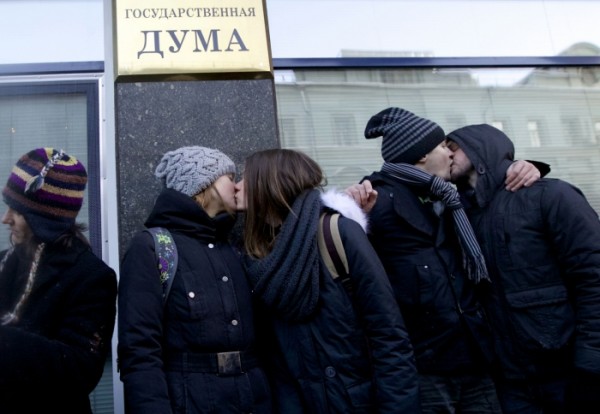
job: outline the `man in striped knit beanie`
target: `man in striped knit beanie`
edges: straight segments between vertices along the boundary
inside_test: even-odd
[[[50,148],[37,148],[25,154],[17,161],[2,192],[7,207],[1,222],[9,227],[11,247],[0,253],[0,413],[15,413],[51,412],[92,414],[88,396],[99,382],[110,347],[116,312],[117,281],[115,272],[94,254],[83,232],[84,226],[75,222],[82,205],[87,178],[87,173],[82,163],[62,150]]]
[[[384,163],[380,171],[366,177],[379,195],[369,215],[370,239],[385,267],[413,344],[419,375],[421,408],[423,413],[470,411],[491,414],[501,412],[488,364],[492,349],[488,327],[474,294],[476,284],[485,285],[489,283],[485,261],[464,212],[457,192],[449,182],[453,155],[446,145],[444,130],[436,123],[402,108],[390,107],[372,116],[366,125],[365,134],[366,139],[382,137],[381,151]]]

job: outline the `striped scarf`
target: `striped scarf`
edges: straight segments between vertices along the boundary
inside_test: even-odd
[[[483,280],[490,281],[484,258],[469,221],[460,200],[457,190],[448,182],[439,177],[430,174],[412,165],[403,163],[386,163],[383,164],[381,171],[393,177],[403,183],[410,186],[423,188],[428,187],[429,194],[440,199],[444,206],[451,210],[454,221],[455,230],[456,230],[463,255],[463,266],[469,279],[477,283]]]

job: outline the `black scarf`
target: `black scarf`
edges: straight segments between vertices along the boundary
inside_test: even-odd
[[[439,177],[430,174],[412,165],[403,163],[386,163],[383,164],[381,171],[388,174],[403,183],[418,188],[426,188],[429,192],[429,194],[440,199],[444,206],[451,210],[455,227],[463,254],[463,266],[469,279],[474,280],[477,284],[482,280],[490,281],[484,258],[469,221],[460,200],[459,192],[448,182]]]
[[[254,291],[270,309],[276,311],[278,316],[289,321],[301,321],[312,315],[317,305],[319,294],[319,254],[317,242],[317,232],[319,217],[322,206],[320,199],[320,190],[308,190],[297,197],[292,206],[292,211],[288,215],[283,224],[275,242],[273,249],[269,255],[261,259],[246,258],[244,263]]]

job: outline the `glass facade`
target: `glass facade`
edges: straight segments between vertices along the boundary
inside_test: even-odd
[[[457,128],[470,124],[488,123],[501,129],[514,141],[516,159],[532,159],[550,163],[552,170],[548,177],[560,178],[575,184],[584,192],[595,209],[600,212],[600,144],[598,138],[598,125],[600,121],[600,67],[502,68],[438,68],[411,69],[305,69],[276,72],[276,91],[282,146],[304,150],[323,166],[330,186],[344,188],[381,167],[380,139],[366,140],[363,134],[365,125],[372,115],[390,106],[398,106],[435,121],[448,133]]]

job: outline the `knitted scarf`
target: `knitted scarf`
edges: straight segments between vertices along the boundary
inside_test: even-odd
[[[483,280],[490,281],[484,258],[469,221],[460,200],[457,190],[448,182],[439,177],[430,174],[412,165],[403,163],[386,163],[383,164],[381,171],[393,177],[404,184],[414,187],[421,188],[427,188],[429,194],[440,199],[444,206],[448,208],[452,213],[455,228],[463,255],[463,266],[469,279],[477,283]]]
[[[254,291],[270,309],[276,312],[279,317],[289,321],[301,321],[311,316],[316,307],[319,295],[319,254],[317,242],[317,232],[319,217],[322,206],[320,199],[321,192],[317,190],[308,190],[297,197],[292,206],[292,210],[288,215],[283,224],[275,242],[273,249],[269,255],[261,259],[246,257],[244,263]]]

